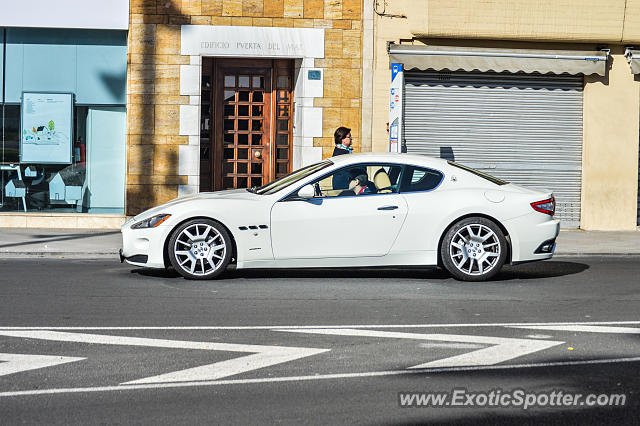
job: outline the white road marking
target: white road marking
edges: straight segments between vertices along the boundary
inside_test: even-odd
[[[550,335],[538,334],[532,334],[525,336],[525,337],[533,339],[546,339],[554,337]]]
[[[126,384],[136,384],[178,382],[190,382],[196,380],[214,380],[281,363],[329,351],[330,349],[307,348],[276,346],[254,345],[156,339],[122,336],[100,335],[77,333],[68,333],[53,331],[14,331],[0,330],[0,334],[5,336],[80,343],[153,347],[239,352],[250,352],[255,354],[197,367],[132,381]]]
[[[530,329],[542,330],[561,331],[585,332],[600,333],[623,334],[640,334],[640,328],[603,326],[581,325],[531,325],[529,326],[509,326],[509,328]]]
[[[379,377],[456,372],[494,371],[530,368],[540,368],[612,364],[632,362],[640,362],[640,357],[632,357],[628,358],[605,359],[559,362],[553,362],[488,366],[478,366],[443,368],[433,368],[353,373],[280,377],[247,379],[225,380],[154,384],[123,385],[76,388],[60,388],[18,391],[0,392],[0,398],[7,397],[30,396],[76,393],[109,392],[120,392],[128,390],[162,389],[230,385],[265,384],[265,383],[298,382],[321,380]]]
[[[560,325],[639,325],[640,321],[607,321],[603,322],[559,322],[537,323],[457,323],[427,324],[406,324],[384,325],[379,324],[361,325],[293,325],[289,326],[283,325],[253,326],[120,326],[105,327],[85,326],[62,326],[18,327],[14,326],[6,327],[0,327],[0,330],[54,330],[63,331],[86,330],[100,331],[137,330],[260,330],[285,329],[313,329],[348,328],[352,329],[359,328],[371,329],[400,328],[428,328],[481,327],[522,327],[537,326]]]
[[[351,329],[279,329],[278,331],[315,334],[351,336],[425,340],[466,343],[488,344],[492,346],[460,355],[437,360],[417,365],[409,368],[434,368],[493,365],[553,347],[565,343],[561,341],[544,341],[528,339],[494,337],[486,336],[441,334],[424,334]]]
[[[83,360],[87,358],[73,357],[54,356],[48,355],[32,355],[18,354],[0,353],[0,376],[8,375],[31,370],[43,368]]]

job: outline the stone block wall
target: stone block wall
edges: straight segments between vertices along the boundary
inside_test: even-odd
[[[178,196],[178,187],[190,183],[187,176],[180,175],[178,163],[180,145],[189,145],[189,136],[180,136],[180,106],[193,104],[193,97],[180,95],[180,65],[191,65],[191,57],[180,55],[180,25],[216,25],[309,28],[325,28],[325,58],[315,60],[314,67],[324,69],[324,97],[314,99],[314,107],[322,108],[322,137],[313,138],[314,147],[322,147],[323,157],[330,157],[333,150],[333,130],[342,125],[352,128],[355,151],[360,151],[362,72],[362,16],[363,0],[130,0],[130,20],[127,86],[127,189],[126,212],[131,215]]]

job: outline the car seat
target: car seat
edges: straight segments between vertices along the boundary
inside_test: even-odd
[[[391,186],[391,181],[388,175],[384,169],[380,168],[374,175],[374,183],[376,190],[377,188],[377,193],[393,193]]]

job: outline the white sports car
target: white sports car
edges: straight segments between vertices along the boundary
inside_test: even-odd
[[[555,201],[551,192],[541,192],[514,185],[450,161],[414,155],[370,153],[338,156],[303,168],[262,187],[205,193],[176,199],[137,215],[122,226],[123,244],[119,257],[134,265],[155,268],[171,267],[188,279],[207,279],[217,277],[233,262],[239,268],[358,267],[412,265],[441,265],[459,280],[478,281],[492,278],[506,262],[513,264],[552,258],[560,222],[553,219]]]

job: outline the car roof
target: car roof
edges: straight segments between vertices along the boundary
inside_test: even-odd
[[[447,164],[447,160],[428,156],[403,153],[369,153],[361,153],[346,155],[340,155],[335,157],[331,157],[330,160],[337,165],[345,165],[362,162],[386,162],[417,165],[435,168],[444,168]]]

